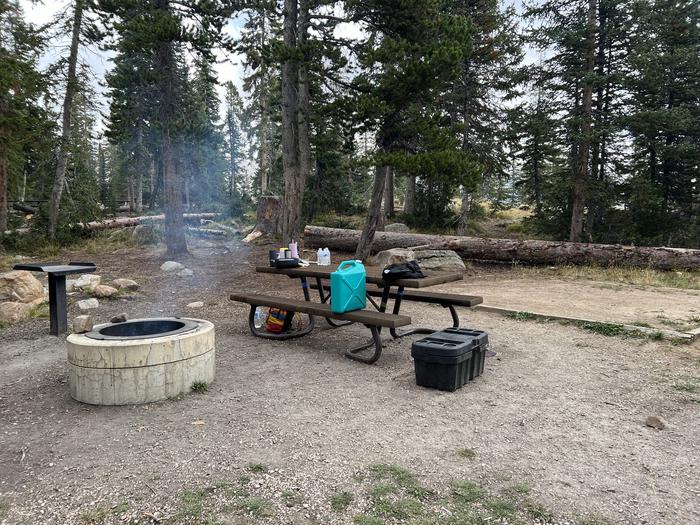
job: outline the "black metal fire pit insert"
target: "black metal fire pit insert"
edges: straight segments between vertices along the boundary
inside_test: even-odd
[[[115,323],[99,326],[94,330],[85,334],[86,337],[99,340],[129,340],[155,338],[174,335],[195,330],[199,325],[195,322],[190,320],[177,318],[154,318],[150,319],[142,319],[132,320],[120,323]]]

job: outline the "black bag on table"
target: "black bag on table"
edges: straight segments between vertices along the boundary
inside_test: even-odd
[[[424,278],[425,276],[422,272],[420,267],[415,260],[404,263],[398,263],[389,265],[385,267],[382,273],[382,278],[384,281],[391,282],[401,279],[416,278]]]

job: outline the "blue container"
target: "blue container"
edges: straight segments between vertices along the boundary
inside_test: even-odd
[[[350,260],[341,263],[336,271],[331,273],[330,277],[331,283],[331,311],[335,313],[342,313],[366,308],[366,273],[364,265],[360,261]]]

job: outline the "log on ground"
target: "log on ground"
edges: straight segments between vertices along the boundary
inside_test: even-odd
[[[96,230],[120,228],[135,226],[142,224],[157,222],[162,222],[166,219],[164,214],[156,215],[133,217],[121,217],[85,223],[80,223],[77,225],[90,230]],[[186,221],[204,219],[213,219],[220,215],[219,213],[184,213],[183,217]]]
[[[559,264],[642,267],[665,270],[682,269],[700,269],[700,250],[663,247],[647,247],[535,240],[518,240],[436,235],[408,233],[377,232],[372,246],[373,252],[396,248],[408,248],[416,246],[429,246],[433,249],[446,249],[455,250],[463,259],[502,262],[517,262],[540,265],[555,265]],[[354,252],[360,237],[361,231],[313,226],[306,226],[304,232],[305,248],[328,247],[335,250]]]

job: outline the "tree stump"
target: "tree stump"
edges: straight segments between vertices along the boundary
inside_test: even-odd
[[[262,196],[259,200],[257,209],[256,224],[254,230],[243,239],[244,242],[250,242],[264,235],[276,235],[281,234],[282,228],[282,203],[280,198],[275,196]]]

